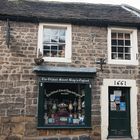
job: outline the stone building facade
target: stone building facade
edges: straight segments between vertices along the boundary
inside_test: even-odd
[[[128,7],[122,8],[126,19],[124,17],[124,22],[120,21],[113,21],[114,19],[99,22],[95,22],[88,20],[86,24],[83,14],[83,19],[77,19],[78,22],[62,20],[58,18],[49,21],[46,16],[46,21],[32,22],[35,20],[30,18],[20,12],[20,8],[15,9],[11,12],[5,8],[2,8],[4,4],[6,8],[14,3],[20,7],[20,4],[24,7],[27,12],[32,12],[26,6],[31,6],[35,2],[25,2],[25,7],[23,3],[17,3],[7,1],[2,3],[0,12],[1,13],[0,30],[0,107],[0,140],[77,140],[104,140],[108,138],[109,134],[112,136],[123,136],[122,129],[125,131],[125,128],[112,128],[117,129],[115,133],[109,130],[111,114],[111,107],[115,114],[115,107],[110,103],[123,102],[122,107],[120,104],[118,112],[129,110],[127,111],[128,115],[125,119],[128,119],[127,123],[129,123],[130,130],[128,134],[124,135],[126,137],[132,137],[132,139],[138,139],[140,135],[140,127],[139,123],[140,119],[140,113],[139,115],[140,107],[139,102],[140,96],[139,92],[140,88],[139,53],[140,49],[140,17],[134,13],[134,11],[139,14],[137,10]],[[39,113],[41,109],[39,105],[43,102],[39,100],[40,92],[39,81],[41,77],[61,78],[64,80],[69,77],[73,80],[77,80],[81,82],[80,80],[90,79],[91,91],[91,111],[90,118],[91,118],[90,127],[64,127],[66,126],[54,128],[49,126],[47,127],[41,127],[38,125],[39,117]],[[67,25],[67,24],[71,25],[71,62],[61,62],[45,61],[38,65],[35,63],[35,59],[39,53],[38,50],[39,29],[40,23],[49,24],[49,23],[58,25],[63,24]],[[110,62],[108,53],[109,39],[109,28],[111,27],[115,33],[117,27],[119,27],[119,31],[127,36],[125,30],[127,34],[132,33],[132,30],[136,30],[135,46],[131,46],[137,48],[136,53],[131,55],[136,55],[137,59],[127,64],[123,60],[117,64],[118,63]],[[128,96],[129,100],[128,104],[124,101],[117,100],[118,95],[120,97],[124,90],[128,90],[129,94]],[[8,28],[7,23],[10,23],[10,42],[8,47],[6,39],[7,39],[7,32]],[[71,7],[71,5],[76,6],[76,4],[65,4]],[[104,8],[115,8],[108,5]],[[96,5],[85,5],[90,7],[90,6],[94,7]],[[78,4],[82,7],[85,4]],[[125,41],[130,39],[126,37]],[[57,4],[53,5],[58,8]],[[17,9],[18,15],[15,14]],[[49,84],[53,81],[50,79]],[[105,62],[102,66],[102,61]],[[129,8],[129,11],[125,9]],[[82,79],[76,79],[77,77]],[[54,16],[52,12],[52,17]]]

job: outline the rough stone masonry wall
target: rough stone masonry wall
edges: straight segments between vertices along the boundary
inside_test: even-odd
[[[98,72],[94,78],[93,76],[92,103],[92,130],[86,130],[82,129],[78,130],[41,130],[37,130],[37,104],[38,90],[37,75],[31,71],[35,65],[34,62],[34,58],[36,57],[37,41],[37,37],[38,25],[36,24],[15,22],[10,22],[11,30],[11,43],[10,48],[7,48],[5,40],[6,28],[6,22],[2,21],[0,23],[0,140],[26,140],[30,139],[35,140],[35,139],[40,140],[90,140],[88,139],[100,140],[101,132],[101,117],[100,108],[101,110],[100,101],[100,87],[102,84],[103,78],[115,78],[136,79],[138,87],[140,87],[140,76],[139,67],[132,66],[114,65],[105,65],[103,74],[100,70],[99,65],[94,64],[96,63],[94,62],[100,58],[107,58],[107,28],[99,27],[72,26],[72,63],[44,63],[43,65],[63,66],[84,67],[97,67]],[[138,115],[140,110],[140,105],[138,102]],[[138,96],[138,101],[140,100],[140,96]],[[140,39],[140,32],[138,35]],[[139,121],[140,123],[140,116]]]
[[[26,129],[30,129],[28,124],[30,124],[30,127],[36,126],[35,123],[29,123],[31,122],[35,122],[36,113],[37,105],[37,83],[35,74],[32,73],[32,68],[34,64],[34,60],[33,59],[36,55],[37,33],[37,25],[31,24],[27,24],[15,22],[10,22],[11,30],[11,35],[10,48],[7,48],[6,41],[5,43],[6,33],[6,22],[1,21],[0,24],[0,140],[5,140],[6,138],[11,140],[12,138],[8,138],[12,135],[17,135],[17,136],[22,138],[24,135],[28,135],[28,133],[33,133],[33,131],[31,128],[31,132],[26,131]]]

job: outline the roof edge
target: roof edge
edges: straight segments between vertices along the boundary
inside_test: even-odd
[[[121,7],[126,10],[140,18],[140,10],[132,6],[126,4],[122,4]]]
[[[121,26],[128,27],[128,26],[140,28],[140,24],[139,23],[125,22],[121,22],[108,20],[104,20],[88,19],[89,20],[82,19],[78,19],[72,18],[68,19],[62,18],[59,19],[39,17],[22,16],[18,15],[1,15],[0,13],[0,20],[7,21],[8,18],[11,21],[23,22],[38,23],[36,24],[48,22],[49,23],[62,23],[63,20],[63,23],[68,23],[74,25],[79,25],[94,26],[92,25],[100,27],[115,26]]]

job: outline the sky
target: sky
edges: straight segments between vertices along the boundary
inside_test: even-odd
[[[140,10],[140,0],[43,0],[46,1],[56,1],[71,2],[81,2],[92,3],[96,3],[101,4],[99,3],[106,4],[120,4],[118,5],[123,4],[127,4],[136,8]]]

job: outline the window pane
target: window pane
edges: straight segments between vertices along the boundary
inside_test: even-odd
[[[123,59],[123,54],[122,53],[118,53],[118,59]]]
[[[118,33],[118,37],[119,39],[123,39],[123,33]]]
[[[64,57],[65,55],[65,45],[59,45],[59,53],[58,51],[59,57]]]
[[[65,36],[60,36],[59,39],[60,44],[61,43],[65,43]]]
[[[44,56],[48,57],[52,56],[50,54],[50,51],[45,51],[43,52]]]
[[[118,52],[121,53],[119,52],[123,53],[123,47],[118,47]]]
[[[50,50],[50,46],[44,46],[45,51],[46,50]]]
[[[57,46],[51,46],[51,50],[53,50],[57,51]]]
[[[52,50],[51,53],[51,57],[57,57],[57,51]]]
[[[59,50],[65,50],[65,45],[59,45]]]
[[[129,54],[125,54],[125,58],[126,60],[130,60],[131,59],[131,55]]]
[[[129,47],[125,47],[125,53],[130,53],[130,48]]]
[[[59,35],[61,36],[65,36],[65,31],[66,30],[62,29],[60,30],[59,31]]]
[[[112,40],[112,45],[117,45],[117,40]]]
[[[117,53],[112,53],[112,59],[117,59]]]
[[[47,35],[51,35],[51,29],[47,28],[44,28],[43,31],[44,34]]]
[[[51,38],[51,42],[58,42],[58,36],[52,36]]]
[[[50,41],[50,29],[45,29],[44,27],[43,34],[43,43],[49,43]]]
[[[58,30],[56,29],[52,29],[51,32],[51,36],[58,36]]]
[[[117,52],[117,47],[112,47],[112,52]]]
[[[44,36],[43,39],[43,44],[50,43],[50,36]]]
[[[125,39],[130,39],[130,34],[125,34]]]
[[[57,46],[51,46],[51,57],[57,57]]]
[[[130,40],[125,40],[125,44],[126,46],[130,46]]]
[[[120,45],[124,46],[124,41],[122,40],[118,40],[118,45]]]
[[[111,38],[116,39],[117,38],[117,34],[115,33],[111,33]]]

